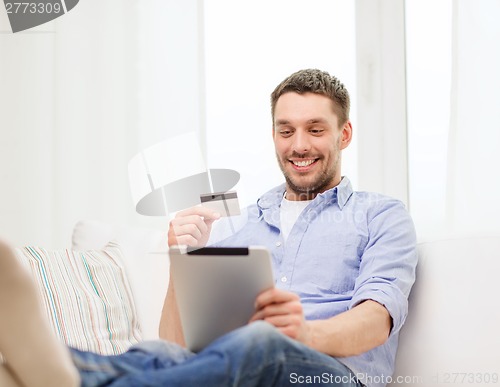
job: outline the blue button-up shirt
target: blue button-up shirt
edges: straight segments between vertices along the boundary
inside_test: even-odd
[[[306,319],[326,319],[348,310],[365,300],[375,300],[386,307],[392,318],[393,325],[390,336],[386,343],[361,355],[338,359],[353,371],[363,383],[373,387],[385,384],[377,383],[393,373],[399,331],[405,320],[408,310],[407,299],[414,280],[417,261],[415,232],[411,218],[400,201],[376,193],[354,192],[348,179],[344,177],[339,185],[318,195],[304,210],[298,218],[285,243],[280,233],[280,206],[286,186],[282,185],[265,194],[237,218],[231,218],[233,231],[226,238],[214,231],[217,246],[236,246],[264,245],[272,252],[272,264],[277,287],[300,295]],[[228,227],[221,227],[218,231],[223,233]]]

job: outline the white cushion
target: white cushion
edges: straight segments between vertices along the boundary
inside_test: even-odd
[[[498,353],[500,346],[500,309],[498,305],[498,296],[500,292],[500,237],[461,237],[419,243],[419,260],[416,283],[410,296],[410,307],[408,319],[402,330],[396,364],[395,378],[400,377],[407,378],[404,386],[475,385],[487,385],[487,377],[492,384],[495,372],[497,380],[500,373],[500,363]],[[468,378],[476,378],[473,384]]]
[[[168,248],[166,231],[144,228],[134,228],[107,224],[97,221],[91,221],[85,220],[76,224],[73,233],[72,241],[73,249],[84,250],[99,249],[113,239],[121,245],[126,272],[130,282],[136,305],[143,336],[146,340],[158,338],[158,331],[162,308],[168,285],[169,277],[169,263],[167,254]]]
[[[48,251],[42,248],[27,246],[29,247],[15,249],[16,256],[32,275],[48,318],[56,335],[64,342],[72,347],[104,354],[120,354],[142,339],[140,331],[138,318],[130,286],[126,275],[121,252],[116,244],[111,243],[102,250],[82,251],[68,250]]]

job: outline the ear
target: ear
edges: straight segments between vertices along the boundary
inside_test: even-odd
[[[341,130],[341,148],[342,150],[346,148],[350,143],[352,139],[352,132],[353,130],[351,122],[348,120],[343,126]]]

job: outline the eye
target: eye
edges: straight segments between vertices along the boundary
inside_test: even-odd
[[[292,130],[291,130],[287,128],[281,128],[283,129],[279,129],[278,131],[280,135],[280,136],[284,137],[288,137],[292,135],[293,134]]]
[[[324,129],[320,128],[313,128],[309,129],[309,132],[314,135],[321,135],[324,131]]]

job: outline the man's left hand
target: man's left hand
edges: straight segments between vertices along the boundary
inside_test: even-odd
[[[260,293],[256,299],[255,305],[256,311],[250,320],[250,322],[258,320],[263,320],[270,323],[279,329],[283,333],[291,338],[308,345],[310,332],[309,327],[305,319],[301,302],[299,296],[294,293],[275,288],[273,288]]]

